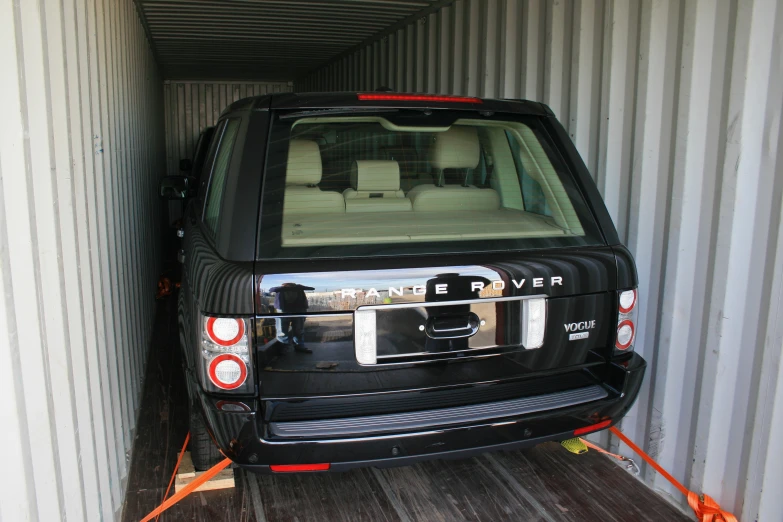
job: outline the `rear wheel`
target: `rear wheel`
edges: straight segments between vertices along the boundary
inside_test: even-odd
[[[202,415],[198,412],[191,411],[190,416],[190,439],[189,446],[194,467],[197,471],[203,471],[210,468],[222,460],[222,455],[214,443],[208,432]]]

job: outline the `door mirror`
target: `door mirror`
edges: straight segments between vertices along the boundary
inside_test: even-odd
[[[184,172],[188,172],[192,171],[193,165],[193,164],[191,159],[181,159],[179,163],[179,170]]]
[[[175,175],[173,176],[166,176],[159,182],[159,193],[160,197],[171,200],[181,200],[191,196],[197,185],[194,179],[186,176]]]

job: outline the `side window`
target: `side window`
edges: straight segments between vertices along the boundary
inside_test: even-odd
[[[516,137],[508,131],[506,131],[506,136],[511,148],[512,154],[519,177],[524,206],[526,211],[546,216],[552,216],[551,210],[546,200],[543,189],[539,183],[530,176],[520,158],[520,144]]]
[[[211,139],[214,134],[214,128],[208,128],[201,132],[201,133],[192,158],[193,166],[192,175],[197,179],[201,178],[203,167],[209,150]]]
[[[234,143],[236,139],[240,123],[240,119],[231,119],[226,123],[224,131],[218,146],[207,192],[203,221],[207,228],[214,234],[216,230],[227,176]]]
[[[225,121],[220,121],[212,135],[208,148],[207,154],[199,176],[199,181],[198,204],[200,210],[203,209],[203,204],[206,194],[208,184],[218,145],[225,126]]]

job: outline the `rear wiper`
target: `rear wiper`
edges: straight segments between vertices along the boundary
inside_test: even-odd
[[[393,108],[360,107],[356,108],[343,108],[317,109],[300,111],[284,114],[279,117],[280,120],[287,120],[297,118],[316,116],[331,115],[366,113],[392,113],[399,112],[399,109]]]

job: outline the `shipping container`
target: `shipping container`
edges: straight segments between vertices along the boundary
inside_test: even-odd
[[[151,336],[166,214],[156,192],[160,177],[178,172],[179,159],[188,157],[201,130],[213,124],[224,106],[242,97],[283,91],[363,91],[385,86],[395,90],[537,100],[548,104],[566,127],[600,189],[615,224],[638,263],[642,314],[636,349],[650,363],[640,398],[621,428],[690,489],[710,495],[744,521],[783,520],[783,475],[773,449],[783,434],[783,1],[559,0],[356,1],[318,2],[183,0],[0,0],[0,287],[0,445],[6,453],[0,488],[0,520],[113,520],[122,508]],[[642,481],[677,505],[686,506],[685,498],[652,469],[643,468]],[[595,439],[614,451],[630,455],[630,449],[605,434]]]

